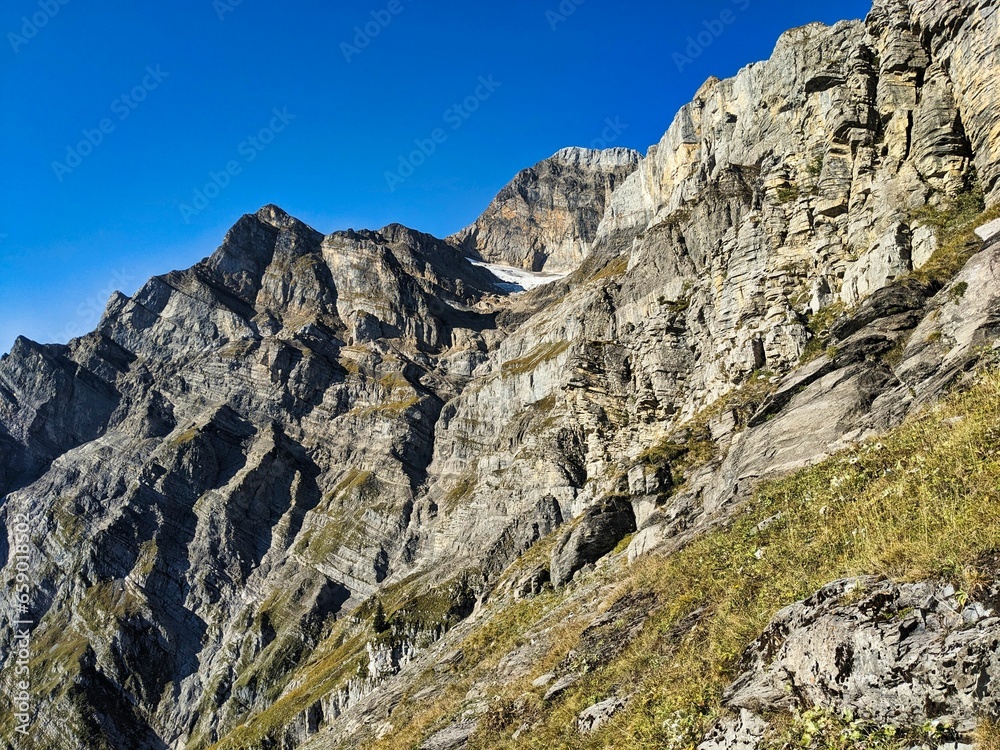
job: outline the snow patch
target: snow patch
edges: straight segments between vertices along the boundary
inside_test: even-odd
[[[499,281],[496,285],[500,290],[509,293],[521,293],[564,278],[568,275],[568,273],[532,272],[513,267],[479,261],[472,258],[466,259],[474,265],[485,269],[492,273]]]

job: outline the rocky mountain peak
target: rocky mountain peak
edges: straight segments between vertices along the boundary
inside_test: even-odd
[[[639,152],[633,149],[620,147],[603,149],[595,149],[576,147],[567,147],[556,152],[549,160],[554,161],[559,161],[576,166],[601,170],[606,170],[633,165],[637,165],[642,156]]]
[[[274,204],[267,204],[259,209],[255,215],[258,219],[276,228],[286,228],[297,221],[282,209]]]
[[[532,271],[568,272],[573,270],[588,256],[607,202],[614,189],[637,168],[640,158],[638,152],[622,148],[600,150],[576,148],[567,148],[521,172],[501,190],[477,222],[447,240],[467,254],[491,262]]]

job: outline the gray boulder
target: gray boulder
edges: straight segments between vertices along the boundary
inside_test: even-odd
[[[740,730],[730,721],[719,725],[713,737],[734,733],[742,739],[730,746],[749,745],[748,736],[759,736],[759,720],[747,717],[747,711],[758,716],[778,710],[793,711],[816,707],[839,713],[850,711],[861,720],[908,729],[918,728],[934,720],[953,729],[960,736],[973,733],[981,716],[995,716],[1000,709],[1000,696],[993,687],[1000,678],[1000,623],[991,606],[997,595],[996,585],[977,601],[970,601],[948,584],[925,582],[904,584],[867,578],[834,581],[809,598],[782,610],[744,654],[741,674],[725,693],[726,706],[741,713]]]
[[[575,526],[565,532],[553,551],[551,569],[551,578],[554,586],[559,587],[571,580],[574,574],[588,564],[594,563],[613,550],[624,537],[636,530],[635,514],[628,500],[618,497],[612,497],[586,511]]]

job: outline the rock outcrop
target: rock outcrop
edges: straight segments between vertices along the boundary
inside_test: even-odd
[[[837,581],[828,585],[809,599],[782,610],[742,659],[746,670],[730,688],[726,700],[735,715],[722,721],[701,749],[757,746],[765,722],[759,713],[776,710],[803,710],[819,705],[833,713],[848,713],[880,726],[920,726],[932,719],[959,735],[968,736],[977,726],[977,717],[997,715],[1000,699],[990,685],[1000,666],[1000,622],[988,602],[996,602],[996,591],[984,592],[987,601],[969,600],[949,585],[901,584],[870,579]]]
[[[588,509],[578,520],[573,528],[566,531],[556,545],[552,558],[551,571],[551,582],[557,587],[569,581],[575,573],[589,564],[593,564],[613,550],[620,541],[636,530],[634,510],[628,498],[607,498],[601,503]]]

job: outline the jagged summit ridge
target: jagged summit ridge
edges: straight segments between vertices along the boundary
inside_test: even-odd
[[[578,147],[566,147],[557,152],[549,159],[579,166],[586,166],[605,170],[617,167],[624,167],[637,164],[642,157],[641,153],[633,149],[618,147],[603,149],[594,149]]]

